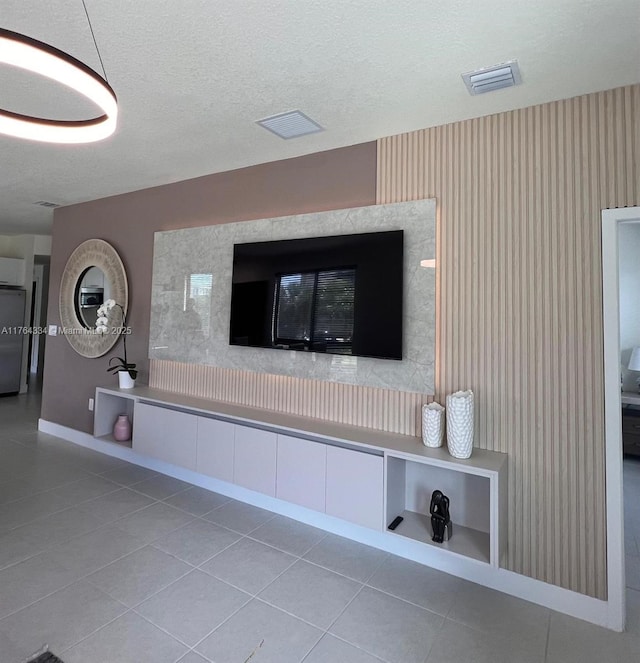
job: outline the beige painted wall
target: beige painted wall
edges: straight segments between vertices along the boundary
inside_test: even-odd
[[[436,401],[458,388],[472,388],[477,395],[476,446],[509,453],[509,489],[508,566],[511,570],[600,598],[606,598],[603,375],[601,291],[600,209],[640,204],[640,86],[636,85],[379,140],[377,201],[384,203],[436,196],[440,213],[438,265],[439,293],[439,323],[437,343]]]

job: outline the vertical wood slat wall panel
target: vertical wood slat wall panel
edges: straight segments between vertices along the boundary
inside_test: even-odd
[[[626,87],[379,140],[377,204],[436,197],[438,205],[438,344],[436,352],[436,400],[457,389],[472,388],[476,395],[476,446],[509,453],[508,569],[599,598],[606,598],[606,548],[600,220],[600,209],[640,204],[640,85]]]
[[[267,374],[203,365],[151,359],[149,373],[149,387],[211,400],[217,400],[262,408],[285,413],[322,419],[384,431],[415,436],[421,435],[421,409],[423,404],[433,400],[433,396],[412,392],[407,392]]]

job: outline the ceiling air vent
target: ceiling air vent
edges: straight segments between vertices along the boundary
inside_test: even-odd
[[[52,202],[46,201],[41,201],[35,201],[33,204],[47,208],[56,208],[60,207],[60,205]]]
[[[298,110],[287,112],[271,116],[257,121],[257,123],[278,136],[282,138],[287,139],[320,132],[325,129]]]
[[[521,83],[521,77],[517,61],[513,60],[508,62],[464,74],[461,75],[471,95],[477,95],[503,88],[517,85]]]

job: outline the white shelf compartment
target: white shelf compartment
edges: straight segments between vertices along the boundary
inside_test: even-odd
[[[490,563],[490,537],[488,532],[484,532],[453,523],[452,537],[450,541],[446,541],[440,544],[432,541],[432,533],[430,515],[406,510],[399,514],[405,519],[393,533],[439,548],[487,563]]]
[[[96,391],[94,407],[94,436],[98,439],[131,448],[132,446],[132,439],[122,442],[114,440],[113,433],[113,428],[119,415],[127,414],[133,430],[134,409],[136,398],[131,394],[124,392],[120,392],[114,393],[114,390],[104,390],[98,387]]]
[[[385,453],[386,469],[385,513],[387,526],[398,516],[402,516],[404,520],[397,528],[389,533],[418,541],[427,545],[499,567],[506,550],[506,455],[478,450],[477,458],[461,461],[452,458],[442,449],[425,449],[416,455]],[[429,509],[432,492],[440,489],[450,500],[450,513],[453,526],[451,539],[440,544],[433,542]]]

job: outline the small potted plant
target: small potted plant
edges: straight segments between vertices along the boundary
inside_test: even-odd
[[[137,376],[136,364],[128,362],[126,344],[126,337],[129,330],[126,326],[126,315],[123,307],[112,299],[108,299],[97,311],[96,331],[99,333],[108,333],[110,329],[109,326],[109,315],[111,310],[116,307],[120,309],[122,326],[121,330],[123,341],[123,357],[111,357],[107,371],[118,374],[120,388],[133,388],[135,385],[135,380]]]

